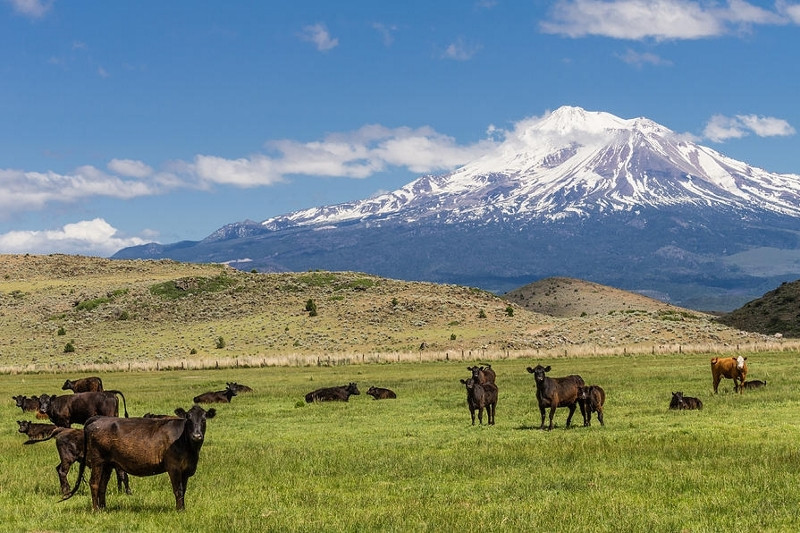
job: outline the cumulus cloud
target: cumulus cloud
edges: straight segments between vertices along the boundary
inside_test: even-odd
[[[120,249],[129,246],[141,245],[151,241],[136,237],[124,237],[119,235],[117,230],[102,218],[68,224],[58,229],[37,231],[13,231],[0,235],[0,253],[34,253],[38,254],[61,253],[102,256],[110,256]]]
[[[52,7],[54,0],[7,0],[14,10],[16,12],[24,16],[35,18],[40,18],[47,14]]]
[[[469,44],[462,38],[458,38],[457,40],[447,46],[442,54],[441,58],[462,61],[466,61],[470,59],[481,49],[480,45]]]
[[[745,29],[753,25],[774,24],[785,24],[790,22],[789,9],[768,10],[741,0],[730,0],[724,4],[686,0],[558,0],[551,10],[549,19],[542,22],[539,28],[544,32],[576,38],[592,35],[634,40],[649,38],[659,40],[700,39],[720,36]]]
[[[313,25],[305,26],[300,34],[300,38],[306,41],[313,43],[319,51],[326,52],[338,46],[339,42],[337,38],[332,38],[326,26],[322,23],[318,23]]]
[[[759,137],[782,136],[788,136],[796,133],[795,129],[785,120],[773,117],[765,117],[754,115],[737,115],[733,117],[729,117],[722,115],[713,115],[706,125],[703,134],[703,136],[714,142],[723,142],[729,139],[741,138],[753,133]]]

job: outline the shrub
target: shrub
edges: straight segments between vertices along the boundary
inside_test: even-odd
[[[488,317],[487,316],[484,309],[481,309],[478,315],[478,318],[484,319]]]
[[[62,326],[61,325],[57,331],[57,335],[62,336],[66,334],[66,331],[64,327]]]
[[[308,315],[312,317],[317,316],[317,306],[313,299],[308,299],[307,304],[306,302],[305,310],[310,314]]]
[[[512,317],[513,317],[514,313],[514,308],[510,305],[508,305],[505,309],[507,316]]]
[[[452,333],[450,336],[450,340],[453,341],[455,341],[457,337],[455,333]]]
[[[215,345],[217,349],[221,349],[225,348],[226,344],[225,339],[221,336],[217,338]]]
[[[75,352],[74,340],[67,342],[64,347],[64,353],[71,353]]]

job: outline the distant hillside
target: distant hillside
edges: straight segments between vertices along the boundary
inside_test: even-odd
[[[529,311],[534,297],[505,299],[483,290],[464,286],[402,281],[356,272],[316,271],[266,274],[240,271],[223,265],[181,263],[170,260],[118,260],[62,255],[0,255],[0,366],[9,369],[66,369],[84,365],[191,364],[213,365],[220,360],[254,360],[268,364],[306,364],[331,357],[347,360],[417,358],[541,356],[638,350],[667,352],[681,345],[723,350],[764,341],[765,337],[723,326],[700,313],[687,312],[635,295],[576,280],[561,280],[534,292],[558,301],[569,313],[556,314],[550,304],[550,315]]]
[[[796,281],[783,283],[777,288],[733,311],[720,317],[719,322],[742,330],[769,335],[781,334],[785,337],[800,338],[800,280]]]
[[[534,312],[562,318],[614,313],[614,312],[629,313],[633,311],[659,312],[707,316],[702,313],[677,307],[646,296],[596,283],[566,277],[550,277],[524,286],[504,294],[504,298]]]

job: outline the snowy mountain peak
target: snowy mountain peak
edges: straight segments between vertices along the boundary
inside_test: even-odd
[[[466,221],[484,223],[506,220],[558,220],[571,217],[587,217],[642,208],[662,208],[684,206],[747,212],[762,211],[800,217],[800,175],[771,173],[726,157],[711,149],[681,138],[669,129],[647,118],[623,119],[609,113],[587,111],[579,107],[565,106],[543,116],[520,121],[491,152],[445,175],[422,177],[395,191],[362,201],[310,209],[266,220],[261,224],[269,230],[295,226],[323,226],[358,219],[396,219],[415,221],[431,218],[453,223]]]

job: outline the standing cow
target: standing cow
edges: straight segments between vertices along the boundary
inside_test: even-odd
[[[591,425],[592,412],[597,412],[597,418],[601,425],[604,426],[604,419],[603,408],[605,400],[605,392],[600,386],[594,385],[589,386],[578,386],[578,400],[584,420],[584,426],[587,427]]]
[[[565,377],[551,378],[545,375],[552,369],[549,365],[545,367],[538,365],[534,368],[527,367],[528,372],[534,374],[537,389],[536,394],[541,416],[540,430],[545,428],[545,409],[550,407],[548,431],[553,429],[553,420],[555,412],[558,407],[567,407],[570,411],[565,425],[568,429],[578,404],[578,387],[585,385],[584,380],[578,375],[570,375]]]
[[[742,384],[745,382],[748,369],[747,366],[747,357],[739,356],[737,357],[731,357],[721,358],[715,357],[711,359],[711,367],[713,382],[713,390],[716,395],[718,391],[718,386],[722,377],[734,380],[734,391],[742,392]]]
[[[90,484],[93,510],[105,509],[107,485],[113,468],[119,467],[129,474],[137,476],[149,476],[168,472],[175,498],[177,510],[183,510],[188,479],[196,472],[200,451],[205,439],[206,420],[213,418],[217,413],[213,407],[207,411],[195,404],[189,411],[179,408],[174,411],[178,418],[134,418],[96,417],[88,420],[84,428],[85,462],[81,463],[77,482],[71,492],[62,499],[71,498],[77,491],[83,479],[85,465],[91,469]]]
[[[487,415],[487,422],[490,426],[495,424],[495,416],[496,406],[498,399],[498,387],[493,383],[485,383],[481,384],[473,378],[465,379],[461,379],[460,382],[465,385],[467,396],[467,404],[471,415],[472,425],[475,425],[475,414],[477,410],[479,424],[482,425],[482,418],[484,409],[486,409]]]
[[[90,418],[94,416],[119,416],[118,408],[119,402],[116,396],[118,393],[123,400],[125,418],[129,416],[127,410],[124,395],[119,391],[105,391],[101,392],[89,392],[77,393],[69,395],[53,396],[46,394],[40,395],[40,412],[45,413],[56,426],[69,427],[74,423],[83,424]]]
[[[83,392],[99,392],[104,390],[101,378],[97,377],[88,377],[74,380],[67,379],[62,387],[62,390],[71,390],[76,393]]]

